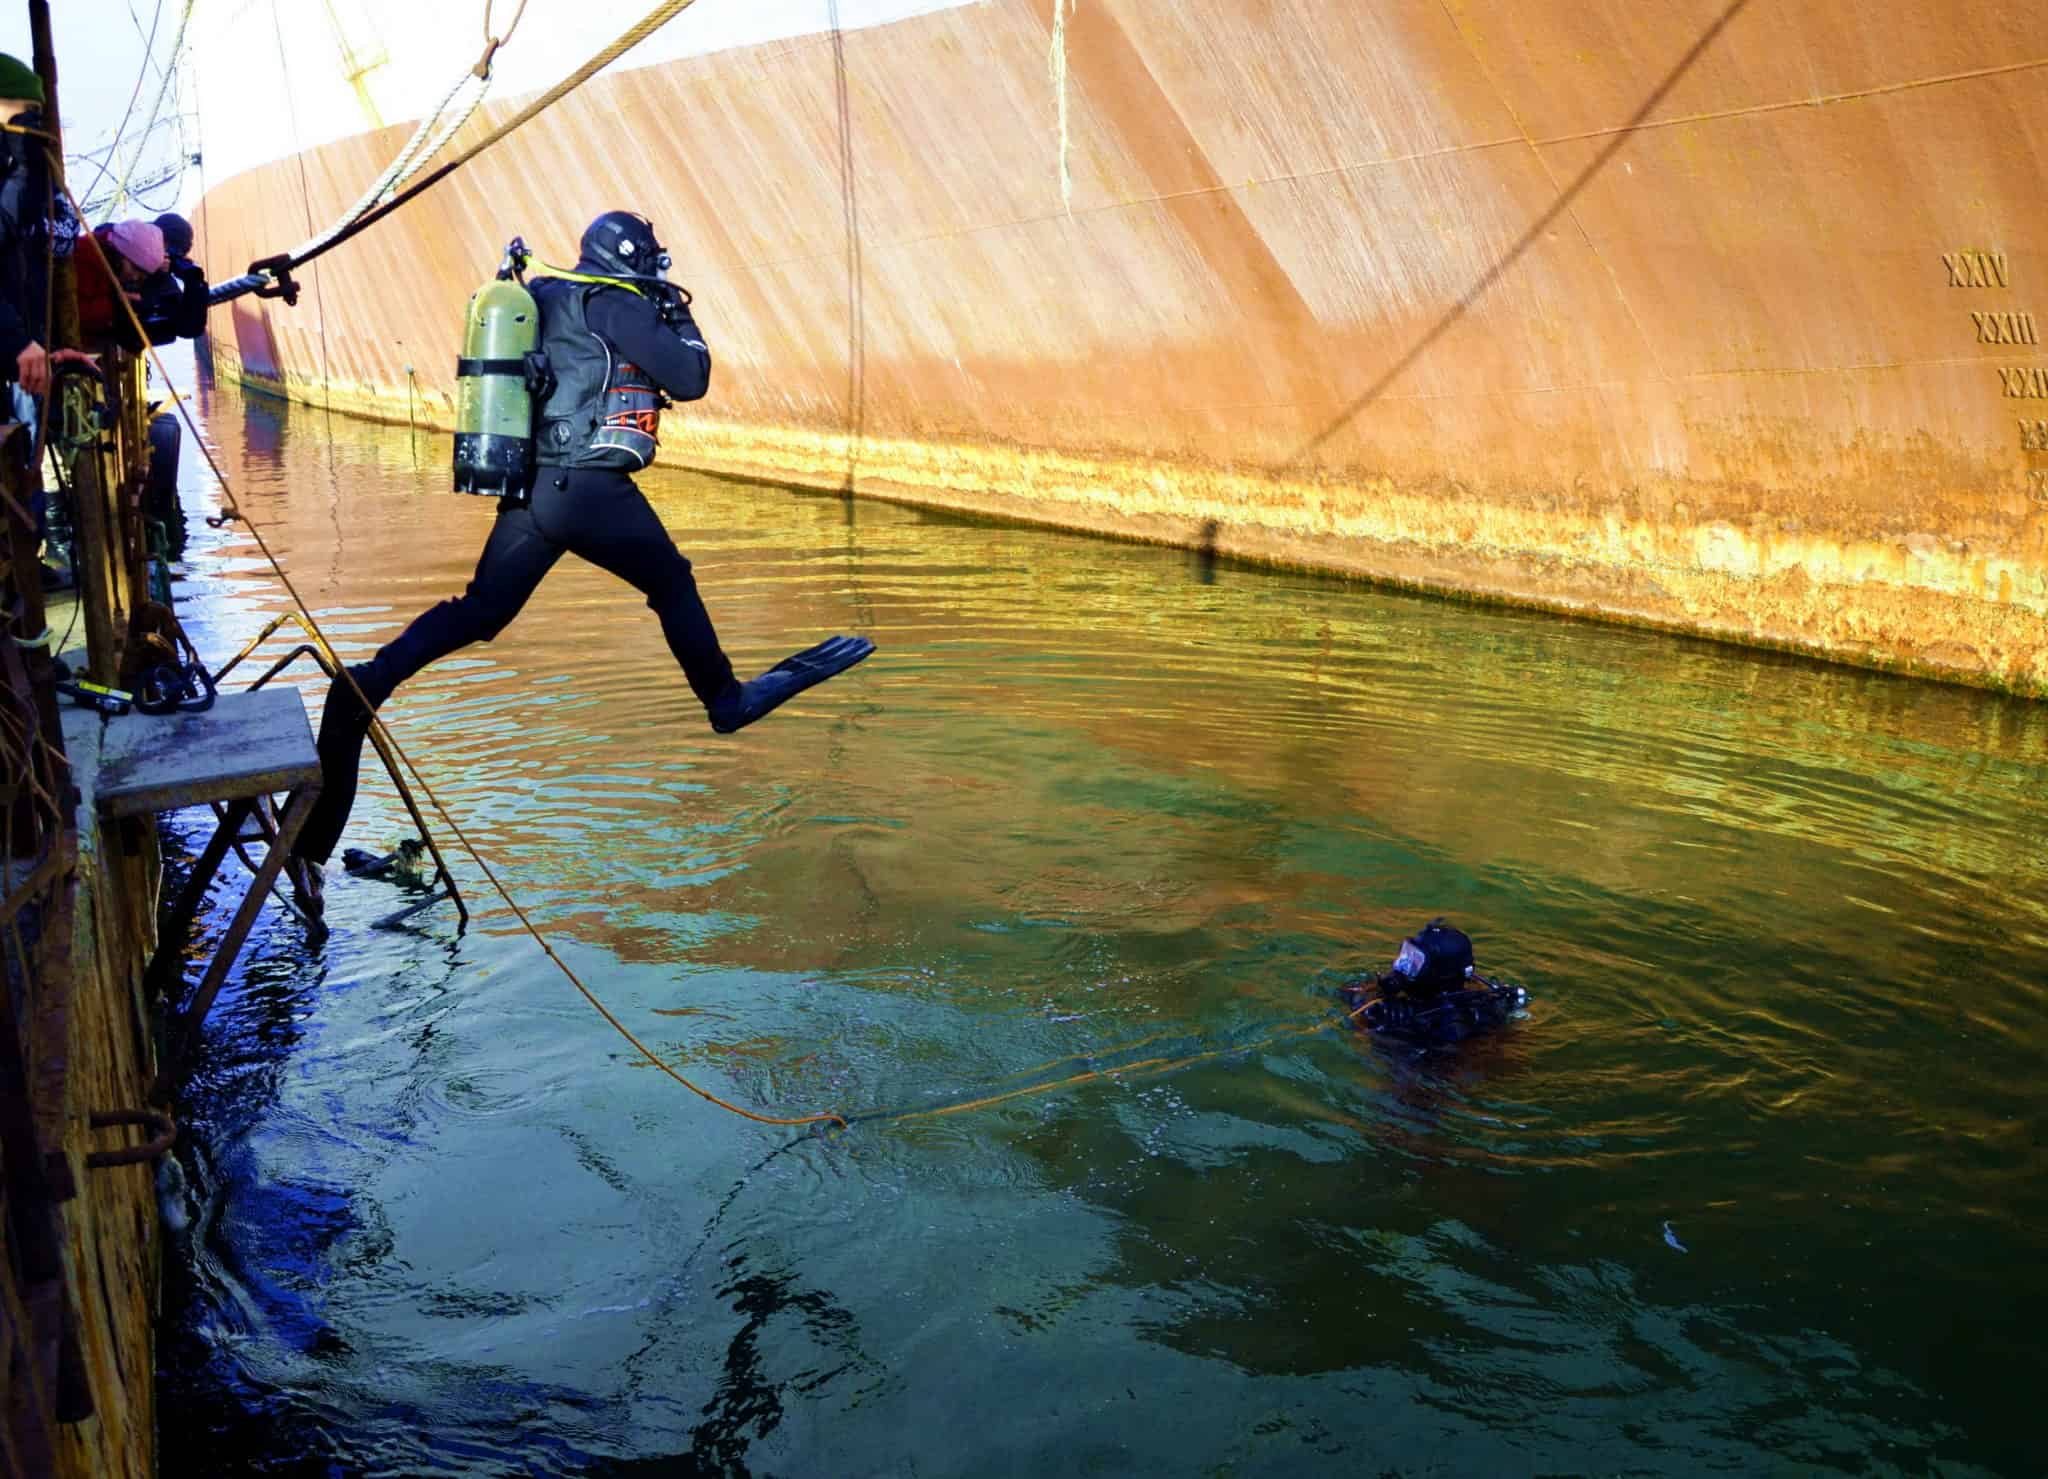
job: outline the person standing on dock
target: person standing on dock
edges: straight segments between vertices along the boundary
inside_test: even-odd
[[[329,690],[318,739],[324,774],[322,792],[294,847],[300,860],[322,865],[332,853],[351,810],[370,715],[400,684],[438,658],[504,631],[564,552],[574,553],[635,586],[658,617],[672,652],[716,732],[732,734],[802,692],[865,659],[875,648],[866,638],[837,636],[799,652],[752,680],[740,682],[723,650],[686,560],[629,474],[653,461],[663,399],[697,400],[707,393],[712,360],[683,293],[665,278],[671,261],[645,217],[613,210],[594,220],[582,236],[577,269],[535,278],[530,288],[540,312],[540,348],[554,377],[535,413],[534,476],[525,488],[501,499],[495,523],[464,595],[430,607],[367,663],[350,666]]]
[[[40,439],[44,400],[51,390],[53,367],[69,360],[91,361],[77,349],[48,350],[50,263],[71,255],[79,224],[52,187],[43,115],[45,91],[41,76],[17,57],[0,53],[0,118],[8,127],[0,136],[0,419],[11,419],[31,428]],[[48,535],[48,495],[41,485],[39,454],[34,488],[29,496],[39,541]],[[45,589],[69,588],[69,571],[44,565]]]
[[[35,71],[13,55],[0,54],[0,117],[10,128],[0,139],[0,376],[31,398],[45,394],[49,384],[48,327],[46,323],[47,273],[47,221],[50,205],[50,185],[42,138],[43,83]]]

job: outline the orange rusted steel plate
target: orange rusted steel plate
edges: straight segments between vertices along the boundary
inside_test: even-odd
[[[2048,7],[1963,0],[1784,4],[1760,0],[1277,0],[1259,5],[998,0],[864,30],[674,61],[599,78],[414,204],[312,267],[300,308],[244,299],[214,341],[229,372],[335,408],[447,426],[461,307],[514,232],[561,262],[593,213],[630,205],[662,228],[719,362],[710,398],[673,418],[668,455],[701,466],[1220,550],[2048,693],[2048,210],[2040,120],[2048,115]],[[323,147],[216,185],[196,215],[210,271],[229,276],[345,206],[405,138],[403,125]],[[517,106],[499,98],[470,131]]]

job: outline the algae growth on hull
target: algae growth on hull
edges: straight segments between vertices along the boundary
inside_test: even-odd
[[[707,1087],[773,1110],[901,1111],[1024,1089],[990,1110],[792,1138],[719,1115],[630,1058],[501,912],[372,932],[393,888],[337,879],[322,950],[279,921],[224,999],[180,1120],[194,1232],[174,1257],[164,1354],[165,1472],[968,1473],[1091,1465],[1124,1473],[1430,1471],[2026,1472],[2043,1134],[2048,709],[2006,698],[1691,641],[1441,603],[1151,549],[656,471],[644,480],[743,667],[830,629],[871,633],[884,655],[734,740],[709,734],[634,593],[567,560],[502,637],[426,671],[385,712],[466,828],[613,1009]],[[228,473],[348,657],[362,655],[467,579],[490,505],[445,493],[446,442],[219,392],[205,408]],[[1448,1060],[1389,1055],[1327,1025],[1335,984],[1439,912],[1473,932],[1484,964],[1534,989],[1529,1020]],[[209,656],[237,647],[284,599],[238,530],[198,528],[181,606]],[[351,841],[387,845],[402,814],[373,784]]]

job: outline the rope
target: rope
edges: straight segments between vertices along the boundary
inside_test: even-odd
[[[492,37],[489,30],[491,6],[487,0],[485,12],[486,47],[478,62],[461,73],[416,127],[394,158],[350,206],[324,230],[305,239],[285,255],[292,266],[316,256],[372,208],[385,201],[430,162],[468,122],[485,100],[491,78],[490,62],[497,49],[510,39],[523,15],[524,0],[504,36]],[[466,88],[470,95],[451,115],[450,109]],[[209,299],[216,302],[240,295],[239,291]],[[222,286],[235,287],[245,280],[238,278]]]
[[[1113,1079],[1140,1072],[1162,1074],[1221,1057],[1252,1053],[1290,1039],[1312,1036],[1352,1022],[1367,1008],[1363,1005],[1340,1016],[1305,1024],[1293,1024],[1246,1043],[1232,1044],[1176,1057],[1156,1057],[1099,1069],[1091,1069],[1048,1083],[1030,1085],[927,1108],[854,1116],[855,1121],[899,1122],[912,1119],[942,1117],[991,1107],[1014,1099],[1037,1096],[1098,1080]]]
[[[1097,1080],[1114,1080],[1136,1074],[1159,1075],[1221,1057],[1253,1053],[1283,1041],[1311,1037],[1330,1030],[1355,1024],[1372,1003],[1368,1001],[1337,1016],[1325,1016],[1313,1022],[1288,1024],[1249,1041],[1175,1056],[1156,1056],[1073,1073],[1053,1081],[995,1090],[963,1099],[907,1110],[875,1109],[851,1115],[841,1122],[842,1129],[855,1124],[886,1124],[915,1119],[943,1117],[994,1106],[1015,1099],[1039,1096]],[[1064,1056],[1004,1077],[1011,1079],[1030,1077],[1067,1064],[1127,1054],[1173,1035],[1168,1029],[1110,1047],[1090,1049]],[[1488,978],[1479,978],[1494,986],[1500,984]]]
[[[443,122],[443,117],[460,92],[480,79],[472,69],[465,69],[430,113],[425,116],[391,163],[329,228],[299,244],[288,255],[296,262],[316,254],[348,227],[424,167],[468,120],[481,104],[487,91],[487,80],[473,89],[471,97],[453,118]]]
[[[118,213],[129,197],[129,183],[154,130],[166,96],[176,75],[177,60],[182,50],[195,0],[186,0],[171,50],[171,65],[163,69],[162,80],[150,113],[117,186],[110,209],[111,213]]]
[[[145,44],[144,59],[124,115],[116,131],[113,143],[109,145],[107,160],[103,162],[92,186],[84,192],[89,198],[106,177],[127,127],[132,118],[153,54],[154,38],[160,23],[163,0],[159,0]],[[78,210],[82,223],[86,218],[73,197],[73,210]],[[61,166],[57,166],[57,173],[61,174]]]
[[[761,1114],[732,1103],[695,1084],[669,1064],[619,1020],[557,952],[458,823],[390,729],[378,717],[350,670],[335,654],[317,620],[254,521],[240,509],[229,482],[134,309],[123,294],[121,300],[174,405],[185,422],[219,484],[223,496],[247,528],[314,637],[398,757],[440,817],[526,930],[592,1008],[647,1061],[695,1095],[736,1115],[765,1125],[796,1126],[819,1123],[847,1125],[844,1116],[828,1112],[786,1118]]]
[[[518,27],[524,12],[527,0],[519,0],[512,19],[503,35],[494,37],[491,30],[491,20],[496,0],[486,0],[484,12],[483,28],[485,41],[484,51],[473,69],[474,75],[480,78],[488,78],[492,60],[497,50],[509,40]]]
[[[398,195],[347,225],[311,250],[252,262],[249,274],[216,286],[209,301],[219,303],[274,283],[273,294],[284,291],[288,273],[357,235],[420,195],[546,110],[648,37],[692,4],[695,0],[666,0],[578,69],[477,142]]]

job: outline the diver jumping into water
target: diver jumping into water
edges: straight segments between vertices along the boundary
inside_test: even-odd
[[[371,711],[426,665],[474,642],[492,640],[509,625],[563,553],[573,553],[634,585],[658,617],[668,644],[715,732],[735,733],[808,688],[852,667],[875,650],[865,637],[836,636],[793,655],[750,681],[739,681],[723,651],[687,561],[629,475],[653,460],[662,405],[706,395],[711,360],[684,293],[665,278],[671,261],[646,218],[613,210],[598,217],[583,234],[576,271],[538,277],[529,285],[540,319],[532,466],[503,486],[497,517],[465,593],[429,608],[367,662],[348,667],[357,687],[339,678],[329,690],[318,737],[324,787],[293,848],[297,858],[320,865],[331,855],[351,811]],[[458,437],[458,477],[465,455]]]
[[[1404,942],[1388,973],[1347,982],[1340,991],[1354,1023],[1374,1033],[1426,1045],[1450,1045],[1474,1034],[1502,1026],[1527,1005],[1527,990],[1476,974],[1471,939],[1438,918]]]

